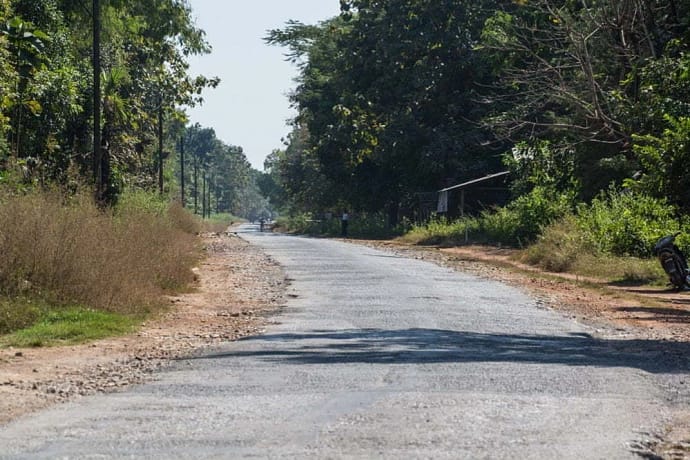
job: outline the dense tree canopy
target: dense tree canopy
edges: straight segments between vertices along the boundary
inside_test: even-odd
[[[687,150],[690,76],[688,59],[690,3],[684,0],[524,0],[518,1],[342,0],[340,16],[312,27],[291,21],[284,29],[269,32],[266,42],[287,47],[286,56],[300,66],[299,85],[290,98],[298,111],[286,149],[274,153],[269,160],[271,183],[282,186],[281,201],[301,210],[319,210],[345,205],[362,210],[384,210],[414,202],[415,194],[510,167],[517,193],[525,193],[538,184],[587,200],[613,184],[629,186],[688,208]]]
[[[226,145],[208,128],[187,125],[183,108],[200,102],[202,89],[217,85],[218,79],[188,75],[188,56],[209,51],[203,32],[194,25],[188,0],[101,0],[100,107],[96,114],[91,102],[95,88],[92,62],[91,3],[79,0],[0,0],[0,182],[23,185],[93,181],[96,150],[104,151],[108,189],[114,196],[125,187],[156,189],[181,198],[198,212],[262,208],[257,190],[262,190],[275,205],[301,211],[322,211],[345,207],[360,211],[388,211],[392,217],[415,206],[419,194],[509,168],[516,196],[540,187],[588,201],[613,184],[666,200],[687,214],[690,210],[689,128],[690,100],[690,3],[686,0],[477,0],[341,0],[341,15],[314,26],[289,21],[283,29],[267,32],[266,42],[286,47],[286,56],[299,67],[298,85],[289,98],[298,112],[284,146],[269,156],[263,176],[252,172],[240,147]],[[102,123],[94,134],[94,121],[98,113]],[[241,204],[242,196],[255,204]]]
[[[218,79],[188,75],[188,56],[211,51],[203,32],[194,25],[188,0],[100,0],[100,66],[101,148],[107,159],[109,193],[114,197],[124,188],[132,187],[180,193],[181,173],[185,162],[189,203],[198,211],[230,211],[237,208],[241,188],[249,185],[249,165],[240,147],[224,145],[212,130],[194,126],[186,128],[184,108],[200,103],[202,89],[218,85]],[[33,184],[88,182],[93,181],[94,150],[93,71],[92,2],[68,0],[0,0],[0,182],[19,182],[25,186]],[[185,147],[190,153],[185,160],[178,157]],[[165,173],[166,185],[158,183]]]

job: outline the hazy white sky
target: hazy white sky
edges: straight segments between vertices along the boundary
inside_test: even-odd
[[[215,89],[206,90],[203,95],[205,101],[203,105],[188,110],[192,122],[214,129],[218,138],[227,144],[241,146],[253,167],[262,171],[265,157],[274,149],[283,147],[281,139],[291,131],[285,122],[296,114],[289,107],[287,94],[295,85],[293,79],[298,73],[293,65],[284,61],[285,49],[266,45],[262,40],[267,30],[284,27],[285,22],[292,18],[311,25],[339,14],[339,0],[190,0],[197,26],[205,31],[207,40],[213,48],[211,54],[190,58],[190,75],[219,76],[222,83]]]

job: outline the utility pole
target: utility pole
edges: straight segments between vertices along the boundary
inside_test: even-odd
[[[96,198],[98,202],[102,202],[104,197],[104,187],[102,173],[101,129],[101,93],[100,70],[101,65],[100,46],[100,31],[101,27],[100,10],[100,0],[93,0],[92,9],[93,36],[92,53],[93,79],[93,165],[94,182],[96,189]]]
[[[181,202],[183,209],[185,206],[185,169],[184,146],[184,134],[180,138],[180,173],[181,195]]]
[[[206,219],[206,174],[204,170],[202,178],[202,219]]]
[[[163,192],[163,101],[162,96],[159,96],[158,121],[158,178],[159,192],[162,196]]]
[[[198,213],[198,159],[198,155],[193,155],[193,172],[194,178],[193,176],[194,198],[194,214],[197,215]]]

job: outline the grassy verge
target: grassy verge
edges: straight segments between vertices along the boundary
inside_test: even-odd
[[[226,231],[231,225],[245,221],[245,219],[226,213],[219,213],[217,214],[212,214],[211,217],[203,222],[203,227],[205,231],[214,232],[218,233]]]
[[[572,216],[556,221],[545,229],[535,242],[517,251],[514,257],[518,261],[529,264],[550,272],[567,273],[587,278],[596,278],[613,284],[628,285],[656,285],[661,286],[667,284],[667,278],[656,259],[617,255],[597,250],[578,230]],[[466,244],[492,244],[492,237],[482,232],[483,223],[480,218],[466,218],[455,221],[433,221],[421,226],[415,226],[398,240],[402,243],[416,245],[459,246]]]
[[[133,330],[140,322],[142,318],[84,308],[73,307],[65,309],[46,308],[44,312],[30,326],[0,337],[0,346],[27,347],[33,347],[77,344],[108,337],[127,334]]]
[[[164,308],[164,295],[186,289],[194,279],[192,268],[201,257],[200,243],[195,234],[201,229],[199,220],[180,207],[167,202],[156,195],[137,193],[124,195],[115,209],[103,211],[96,208],[89,197],[66,197],[57,193],[34,192],[25,194],[7,194],[0,197],[0,285],[0,345],[37,346],[84,341],[127,332],[142,318]]]

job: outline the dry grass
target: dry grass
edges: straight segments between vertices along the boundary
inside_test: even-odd
[[[108,311],[127,314],[144,312],[158,304],[162,294],[169,290],[183,286],[193,280],[191,268],[199,256],[196,237],[189,232],[190,226],[179,224],[182,219],[179,209],[165,214],[131,206],[124,212],[100,212],[92,203],[89,197],[70,198],[68,202],[58,193],[34,193],[29,195],[3,197],[0,201],[0,277],[0,293],[6,298],[30,297],[43,299],[53,305],[81,305]]]
[[[610,280],[616,282],[636,284],[663,283],[665,279],[664,273],[655,259],[642,259],[634,257],[625,257],[599,253],[578,229],[574,217],[568,216],[555,222],[543,231],[537,242],[523,251],[522,256],[522,261],[553,272],[567,272],[583,276]]]

